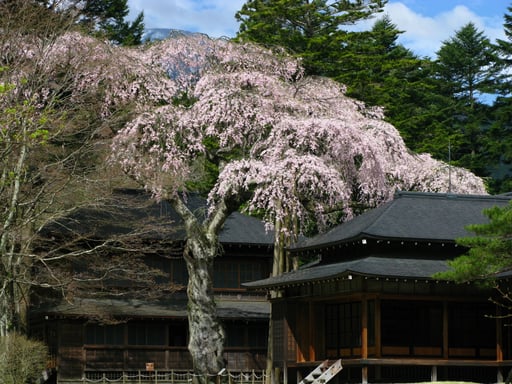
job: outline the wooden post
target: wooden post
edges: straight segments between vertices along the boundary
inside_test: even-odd
[[[496,360],[499,362],[503,361],[503,330],[502,311],[500,306],[496,304]],[[503,383],[504,381],[503,371],[501,367],[497,367],[497,383]]]
[[[361,303],[361,355],[362,359],[368,359],[368,301],[366,297],[367,296],[363,296]],[[368,384],[368,366],[363,364],[362,371],[362,384]]]
[[[502,317],[501,319],[502,314],[501,307],[497,305],[496,306],[496,360],[499,362],[503,361],[503,347],[502,349],[503,343],[503,326]]]
[[[375,339],[376,357],[379,358],[382,356],[381,325],[381,301],[378,297],[375,300],[375,334]]]
[[[311,301],[309,301],[309,328],[308,332],[309,336],[309,346],[308,361],[316,361],[316,357],[315,344],[316,336],[315,331],[317,327],[314,325],[316,325],[314,309],[314,303]]]
[[[375,322],[374,326],[375,340],[375,350],[376,358],[382,358],[382,340],[381,333],[382,329],[381,324],[381,302],[380,298],[376,297],[374,301],[375,309],[374,322]],[[374,365],[374,376],[375,374],[374,380],[380,380],[381,376],[381,365]]]
[[[448,309],[448,305],[447,300],[443,301],[443,358],[448,359],[449,355],[449,337],[448,333],[449,333]]]
[[[361,355],[362,359],[368,359],[368,301],[365,295],[362,299],[361,306]]]

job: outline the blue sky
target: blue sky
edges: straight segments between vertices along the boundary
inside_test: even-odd
[[[512,0],[389,0],[385,11],[403,33],[400,42],[420,56],[429,56],[433,57],[443,41],[453,36],[454,32],[471,20],[492,42],[497,38],[504,38],[503,25],[503,16],[507,11],[507,7],[512,6]],[[243,6],[245,0],[128,0],[128,5],[131,11],[131,18],[143,10],[145,17],[145,24],[147,28],[172,28],[205,33],[213,37],[234,36],[239,27],[233,15]]]

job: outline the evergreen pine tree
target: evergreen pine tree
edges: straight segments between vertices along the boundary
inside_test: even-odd
[[[372,0],[340,1],[330,2],[326,0],[248,0],[236,14],[236,19],[241,23],[236,39],[240,41],[252,41],[269,47],[278,46],[286,48],[293,54],[302,58],[305,69],[308,74],[334,77],[338,70],[341,55],[356,33],[347,31],[340,28],[369,18],[377,12],[381,11],[387,0]]]

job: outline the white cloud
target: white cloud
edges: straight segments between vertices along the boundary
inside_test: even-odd
[[[393,23],[397,25],[398,29],[405,31],[400,38],[400,42],[419,56],[426,56],[435,57],[435,53],[441,46],[443,41],[447,40],[454,36],[455,32],[469,22],[473,22],[479,31],[483,31],[486,36],[493,42],[497,37],[503,38],[502,18],[488,18],[479,16],[463,5],[459,5],[448,11],[440,13],[432,17],[425,16],[415,12],[401,2],[387,4],[385,11],[390,17]]]
[[[455,5],[451,10],[435,14],[434,3],[428,3],[434,0],[402,0],[390,2],[385,6],[385,11],[400,30],[405,31],[400,37],[400,42],[419,56],[426,56],[435,57],[435,53],[440,47],[443,41],[453,37],[456,31],[471,20],[492,42],[497,38],[504,38],[503,25],[503,14],[492,17],[481,16],[470,9],[482,10],[482,7],[489,7],[488,0],[465,0],[463,5]],[[246,0],[128,0],[130,15],[133,19],[139,12],[145,10],[145,25],[149,28],[171,28],[202,32],[214,37],[227,36],[234,36],[238,29],[238,24],[235,19],[235,13],[240,9]],[[375,20],[370,20],[360,24],[356,28],[370,29]],[[439,2],[451,0],[436,0],[436,4],[439,8]],[[429,16],[424,15],[428,10]]]

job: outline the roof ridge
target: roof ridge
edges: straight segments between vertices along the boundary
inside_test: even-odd
[[[396,200],[397,199],[392,199],[373,209],[370,209],[364,212],[359,216],[363,216],[366,213],[370,214],[369,213],[373,211],[377,211],[377,214],[375,219],[360,232],[361,234],[365,234],[366,235],[370,233],[369,229],[375,226],[382,218],[385,214],[387,212],[391,209],[394,204]]]
[[[394,199],[403,198],[422,198],[429,197],[437,199],[460,199],[483,200],[492,200],[503,201],[512,200],[512,192],[509,194],[501,194],[497,195],[483,194],[468,194],[445,192],[434,192],[412,191],[403,191],[397,190],[395,193]]]

